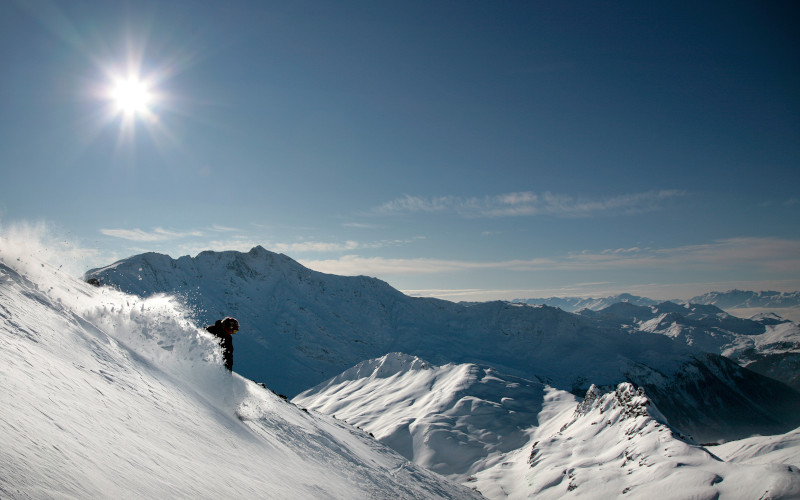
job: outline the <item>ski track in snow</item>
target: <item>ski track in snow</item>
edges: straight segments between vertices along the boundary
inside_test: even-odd
[[[0,333],[4,339],[0,357],[0,378],[3,388],[0,403],[0,498],[451,498],[468,498],[474,493],[406,461],[359,430],[333,419],[308,413],[237,374],[229,374],[219,365],[220,353],[213,340],[196,326],[174,298],[163,296],[141,299],[108,289],[98,289],[63,275],[49,266],[24,259],[12,267],[0,263]]]

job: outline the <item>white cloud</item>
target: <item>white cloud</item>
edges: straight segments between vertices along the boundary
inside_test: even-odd
[[[357,275],[362,274],[380,276],[419,274],[449,273],[483,269],[490,269],[523,272],[552,271],[587,271],[644,269],[657,270],[690,269],[695,268],[712,270],[729,269],[738,271],[745,268],[755,272],[774,273],[800,273],[800,241],[774,238],[731,238],[704,244],[659,249],[647,248],[609,249],[598,251],[584,251],[553,257],[496,261],[471,261],[423,258],[405,259],[394,259],[348,255],[335,259],[301,261],[307,267],[328,273],[346,275]]]
[[[378,214],[385,215],[420,212],[437,213],[455,213],[468,217],[503,217],[549,215],[563,217],[585,217],[614,213],[639,213],[658,209],[663,201],[685,195],[685,191],[675,190],[655,190],[645,192],[591,199],[547,192],[541,194],[528,191],[507,193],[501,195],[469,198],[448,196],[426,198],[408,195],[387,202],[373,211]]]
[[[355,222],[351,222],[349,223],[345,223],[341,226],[346,227],[360,229],[375,229],[379,227],[377,225],[369,224]]]
[[[315,241],[288,243],[272,243],[267,247],[274,251],[291,254],[297,253],[316,252],[347,252],[366,249],[374,249],[404,245],[425,238],[421,236],[418,236],[406,239],[382,240],[370,242],[361,242],[350,240],[339,242],[329,242]]]
[[[201,231],[196,230],[184,232],[172,231],[158,227],[149,232],[142,230],[138,228],[134,229],[101,229],[100,232],[104,235],[133,241],[146,242],[164,241],[188,237],[200,237],[205,234]]]
[[[364,247],[356,241],[346,241],[344,242],[312,242],[286,243],[278,243],[270,245],[273,250],[278,252],[287,253],[318,252],[329,252],[350,251]]]
[[[239,229],[237,228],[212,224],[214,225],[210,226],[209,231],[222,232],[232,232],[239,231]]]

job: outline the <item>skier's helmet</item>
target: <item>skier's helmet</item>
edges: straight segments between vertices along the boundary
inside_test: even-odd
[[[224,328],[232,330],[232,333],[236,333],[239,329],[239,325],[238,321],[234,318],[230,317],[226,317],[222,322]]]

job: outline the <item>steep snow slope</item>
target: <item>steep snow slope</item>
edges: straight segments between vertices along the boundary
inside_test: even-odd
[[[606,395],[593,386],[581,403],[570,393],[470,364],[435,366],[416,357],[393,353],[378,359],[366,361],[294,399],[297,403],[358,425],[419,463],[478,489],[487,498],[790,498],[800,493],[800,471],[784,458],[797,455],[800,443],[785,436],[780,442],[785,455],[764,453],[763,447],[751,453],[760,459],[721,461],[706,449],[680,438],[644,394],[625,382]]]
[[[0,253],[0,334],[3,343],[0,359],[0,498],[21,498],[470,498],[474,493],[410,463],[352,426],[326,417],[310,415],[272,393],[220,367],[218,348],[172,299],[158,295],[145,300],[108,289],[97,289],[30,259],[9,259],[9,253]]]
[[[88,273],[87,277],[145,296],[158,292],[181,293],[193,305],[200,320],[207,323],[224,315],[237,315],[242,328],[236,339],[236,370],[290,396],[315,385],[364,360],[382,356],[389,352],[405,352],[438,364],[468,362],[491,366],[503,372],[579,393],[591,385],[610,386],[629,380],[645,387],[672,422],[688,425],[685,431],[704,441],[736,439],[759,433],[785,432],[800,425],[800,395],[783,385],[750,372],[725,365],[719,356],[706,356],[695,344],[657,332],[644,331],[602,318],[580,316],[550,307],[495,302],[467,305],[438,300],[407,297],[380,280],[364,277],[345,277],[313,272],[287,257],[257,247],[248,252],[204,252],[193,258],[143,254]],[[683,310],[679,304],[663,304],[676,310]]]

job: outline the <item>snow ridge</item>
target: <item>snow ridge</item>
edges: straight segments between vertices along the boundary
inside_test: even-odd
[[[526,428],[536,421],[544,386],[540,383],[503,375],[487,367],[470,364],[434,366],[418,358],[398,353],[393,353],[380,358],[364,362],[323,384],[304,392],[293,399],[296,404],[345,420],[371,433],[378,439],[416,463],[456,480],[463,481],[472,474],[496,462],[499,455],[517,448],[527,441]]]
[[[506,469],[515,469],[525,482],[515,484],[509,483],[515,476],[497,467],[480,473],[475,484],[484,494],[504,488],[512,492],[510,498],[682,498],[765,498],[787,498],[800,493],[800,471],[793,467],[733,464],[724,462],[704,448],[684,442],[663,420],[662,416],[642,391],[625,382],[611,392],[599,395],[596,390],[581,403],[568,421],[553,432],[560,418],[545,422],[533,433],[531,446],[509,456]]]

